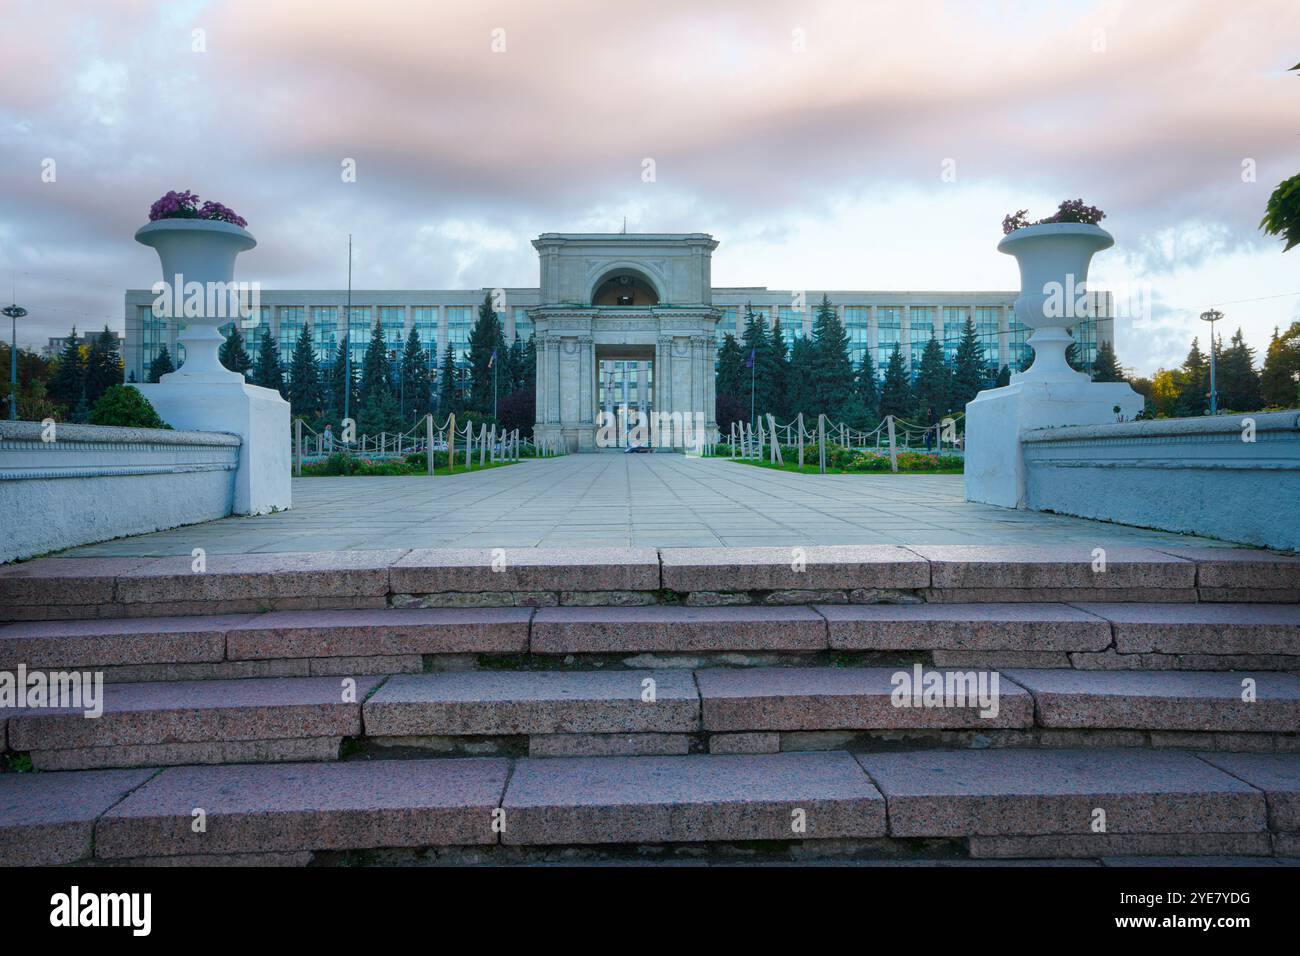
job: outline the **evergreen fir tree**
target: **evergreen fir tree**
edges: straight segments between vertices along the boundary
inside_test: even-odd
[[[1261,376],[1261,398],[1267,407],[1291,408],[1300,406],[1300,395],[1297,384],[1297,377],[1300,373],[1300,322],[1294,322],[1285,336],[1279,336],[1276,327],[1267,351]]]
[[[219,349],[219,359],[222,365],[226,368],[244,375],[247,381],[252,367],[252,361],[247,351],[245,341],[239,323],[235,322],[230,333]]]
[[[123,368],[120,355],[117,336],[106,327],[92,343],[86,362],[84,377],[84,392],[87,404],[93,409],[94,405],[108,388],[123,383]]]
[[[745,377],[749,380],[744,382],[742,400],[748,406],[752,406],[754,415],[760,417],[769,412],[773,412],[774,398],[771,379],[764,374],[764,364],[771,354],[771,341],[766,321],[754,313],[752,306],[747,304],[746,317],[742,334],[742,363]]]
[[[166,345],[164,343],[150,365],[147,382],[152,383],[158,383],[162,375],[172,373],[175,369],[171,357]]]
[[[55,402],[64,407],[70,415],[82,397],[85,372],[85,361],[79,348],[76,327],[74,326],[61,351],[57,369],[48,386],[48,393]]]
[[[1011,380],[1011,371],[1008,365],[1003,365],[998,374],[996,381],[996,387],[1000,388],[1009,385]]]
[[[788,417],[788,396],[789,350],[779,317],[774,324],[769,337],[769,347],[759,374],[770,376],[771,413],[779,419],[783,420]]]
[[[392,434],[403,430],[397,401],[394,397],[390,388],[376,386],[361,402],[361,408],[357,418],[357,430],[359,435],[375,436],[384,432]]]
[[[1198,340],[1194,338],[1191,348],[1180,372],[1177,376],[1178,395],[1175,405],[1175,414],[1180,417],[1192,417],[1204,415],[1208,407],[1208,389],[1209,385],[1208,366],[1205,358],[1199,347]]]
[[[879,395],[875,373],[875,364],[869,349],[865,349],[855,377],[855,387],[858,398],[866,409],[875,415],[878,407]]]
[[[913,394],[901,352],[901,343],[895,343],[889,359],[881,389],[879,411],[881,418],[890,415],[904,419],[911,414],[914,403]]]
[[[814,411],[836,418],[841,417],[841,409],[853,394],[854,376],[849,353],[849,337],[828,297],[824,294],[813,323],[812,340]]]
[[[948,409],[951,388],[949,379],[950,374],[943,360],[943,348],[937,337],[932,334],[923,351],[915,384],[916,401],[924,423],[929,424],[931,412],[935,416],[942,416]]]
[[[320,414],[322,401],[320,371],[312,341],[312,330],[310,322],[305,322],[296,343],[290,366],[290,378],[287,395],[293,416],[314,419]]]
[[[802,412],[806,428],[815,425],[817,413],[813,411],[815,399],[812,378],[812,367],[814,363],[814,348],[811,340],[806,337],[795,338],[791,353],[789,368],[787,396],[787,413],[790,420]]]
[[[358,392],[360,404],[364,406],[377,400],[380,392],[392,392],[392,379],[390,361],[382,327],[377,320],[372,327],[371,335],[363,356]]]
[[[956,412],[964,412],[966,404],[974,399],[983,386],[985,361],[983,348],[978,338],[973,320],[968,314],[954,360],[950,409]]]
[[[283,370],[280,362],[279,351],[268,325],[263,325],[259,345],[257,362],[253,376],[253,385],[275,390],[283,396],[286,391]]]
[[[340,341],[329,376],[329,386],[326,405],[326,419],[332,423],[340,423],[345,413],[355,421],[358,411],[357,374],[355,367],[351,367],[348,357],[350,348],[349,334],[345,333]]]
[[[526,387],[525,346],[522,336],[516,335],[515,341],[511,345],[509,351],[510,384],[508,389],[512,392]]]
[[[522,351],[523,358],[519,368],[519,387],[531,391],[535,391],[536,385],[536,348],[534,336],[530,336]]]
[[[493,354],[499,358],[505,350],[504,336],[500,320],[492,305],[492,294],[488,292],[479,307],[478,317],[471,331],[469,339],[469,361],[470,393],[468,402],[471,409],[490,416],[493,412],[494,401]],[[495,386],[497,398],[502,394],[499,371]]]
[[[444,350],[439,372],[439,390],[438,413],[443,417],[452,412],[459,412],[461,408],[460,396],[458,392],[456,378],[457,372],[453,347],[449,346]]]
[[[1126,380],[1123,370],[1118,363],[1113,344],[1108,341],[1104,341],[1098,345],[1092,373],[1092,380],[1096,382],[1122,382]]]
[[[432,384],[429,366],[429,354],[423,347],[417,329],[412,325],[405,344],[400,372],[402,382],[399,396],[404,399],[405,416],[407,421],[418,419],[429,413],[432,403]]]
[[[718,367],[716,375],[716,394],[729,396],[739,401],[742,393],[742,381],[746,380],[744,361],[739,344],[732,333],[726,333],[722,344],[718,351]],[[747,386],[747,380],[743,384]]]
[[[1231,339],[1228,347],[1217,356],[1216,378],[1219,395],[1218,407],[1223,410],[1244,412],[1260,410],[1263,406],[1260,390],[1259,373],[1254,369],[1255,350],[1246,345],[1240,327]]]

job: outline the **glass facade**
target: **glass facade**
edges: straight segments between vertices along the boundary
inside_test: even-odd
[[[1006,337],[1008,345],[1008,365],[1012,372],[1025,370],[1032,362],[1033,350],[1026,342],[1032,331],[1014,319],[1014,311],[1010,311],[1009,316],[1009,327]]]
[[[721,315],[715,327],[716,344],[720,348],[724,341],[726,334],[732,334],[739,342],[739,334],[737,330],[737,319],[740,313],[739,307],[735,306],[717,307]]]
[[[369,342],[373,323],[372,310],[370,306],[363,306],[353,305],[351,311],[348,322],[348,335],[350,362],[359,369],[364,361],[364,354]]]
[[[470,333],[474,322],[475,308],[470,306],[448,306],[446,310],[447,322],[447,347],[453,350],[457,367],[464,368],[468,366],[468,350]]]
[[[943,312],[943,325],[942,334],[944,349],[945,362],[950,365],[954,363],[962,336],[967,313],[963,307],[944,307]]]
[[[419,337],[421,345],[428,356],[428,363],[430,368],[436,369],[437,365],[438,341],[438,310],[436,306],[412,306],[412,324]]]
[[[849,339],[850,358],[855,372],[859,369],[862,359],[869,347],[869,326],[870,308],[865,306],[844,306],[844,323]]]
[[[533,336],[533,324],[526,309],[520,308],[514,309],[515,321],[515,338],[523,345]]]
[[[152,306],[139,306],[137,313],[142,332],[142,346],[141,355],[142,367],[139,371],[138,381],[148,381],[149,370],[153,361],[157,357],[163,346],[168,344],[168,319],[154,316]],[[176,356],[172,355],[173,366],[177,364]]]
[[[799,310],[793,307],[781,306],[778,311],[779,318],[783,334],[787,344],[791,344],[797,338],[804,336],[804,318],[808,311],[807,307],[803,310]]]
[[[286,369],[291,368],[293,353],[304,325],[303,309],[299,307],[280,307],[279,312],[279,319],[277,340],[282,366]]]
[[[895,346],[901,344],[902,332],[901,307],[882,307],[877,308],[877,340],[876,363],[882,377]]]
[[[999,341],[1000,343],[999,322],[1001,307],[974,307],[976,332],[982,347],[987,378],[996,379],[1000,366]]]
[[[934,326],[934,309],[927,307],[913,307],[909,309],[910,329],[911,367],[913,375],[919,370],[924,350],[932,336],[938,334]]]

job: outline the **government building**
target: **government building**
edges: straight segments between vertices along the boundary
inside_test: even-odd
[[[1029,331],[1014,320],[1015,292],[775,290],[761,286],[715,287],[711,281],[711,257],[719,242],[707,234],[592,234],[546,233],[531,242],[540,257],[538,287],[453,290],[352,290],[350,315],[346,290],[260,290],[259,321],[269,326],[286,369],[305,323],[310,323],[318,360],[326,367],[335,360],[343,334],[348,333],[352,361],[358,368],[376,322],[393,352],[400,354],[409,329],[417,329],[435,371],[447,349],[453,349],[459,370],[466,369],[470,333],[485,295],[492,295],[508,342],[534,337],[537,351],[537,437],[556,438],[573,451],[593,449],[600,413],[625,406],[639,411],[701,416],[708,427],[714,423],[714,370],[718,347],[728,332],[740,339],[748,306],[773,326],[778,320],[787,339],[811,335],[817,304],[827,295],[848,332],[855,369],[867,354],[880,377],[896,344],[914,373],[926,343],[936,335],[951,363],[967,317],[972,318],[984,349],[990,384],[1002,366],[1017,370],[1030,364]],[[126,294],[124,365],[128,379],[146,381],[151,362],[164,345],[178,359],[177,322],[152,315],[153,292],[131,289]],[[1074,328],[1080,359],[1090,368],[1099,343],[1113,340],[1113,318],[1103,317]],[[254,355],[260,326],[246,333]]]

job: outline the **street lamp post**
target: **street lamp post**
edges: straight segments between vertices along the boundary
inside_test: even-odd
[[[1214,323],[1223,318],[1223,314],[1214,308],[1200,314],[1201,319],[1210,323],[1211,327],[1210,356],[1210,415],[1217,415],[1216,359],[1216,344]]]
[[[17,368],[16,320],[26,316],[27,312],[24,308],[12,304],[0,311],[11,318],[11,384],[9,404],[9,420],[17,421],[16,405],[18,385]]]

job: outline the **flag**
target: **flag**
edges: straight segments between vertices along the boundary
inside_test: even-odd
[[[494,364],[496,356],[496,350],[495,347],[492,351],[487,368],[492,369]]]
[[[756,348],[752,349],[747,359],[745,367],[751,369],[754,367],[755,356],[756,352]]]

